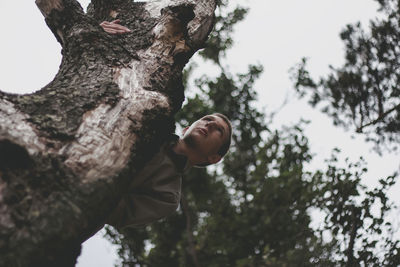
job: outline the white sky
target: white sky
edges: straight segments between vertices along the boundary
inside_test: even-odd
[[[339,66],[343,61],[343,46],[338,34],[345,24],[361,20],[366,26],[369,19],[376,15],[377,4],[371,0],[282,0],[278,1],[266,0],[241,1],[242,4],[250,6],[250,12],[245,21],[237,25],[234,37],[235,45],[228,54],[227,61],[232,72],[245,72],[248,64],[261,63],[264,67],[264,73],[256,85],[259,95],[259,106],[271,110],[278,108],[288,93],[292,99],[276,117],[274,127],[296,123],[301,117],[313,121],[306,129],[306,135],[309,139],[315,157],[309,169],[322,168],[324,159],[328,158],[333,147],[342,149],[342,156],[356,160],[361,155],[367,160],[369,171],[363,182],[370,186],[376,185],[377,181],[399,169],[399,155],[389,154],[379,156],[371,151],[372,144],[366,144],[362,136],[351,138],[351,134],[333,126],[331,120],[324,115],[308,106],[304,100],[298,100],[292,89],[292,85],[289,79],[288,70],[304,56],[309,57],[309,70],[314,77],[328,72],[328,65]],[[26,93],[39,89],[52,80],[61,61],[60,46],[46,25],[41,14],[33,1],[0,1],[0,27],[3,37],[0,43],[0,90],[9,92]],[[116,258],[115,248],[102,238],[99,233],[84,243],[83,253],[78,262],[78,267],[105,266],[112,266]],[[400,185],[396,185],[391,194],[393,200],[400,205]],[[90,1],[79,1],[85,6]],[[202,68],[207,73],[207,65]]]

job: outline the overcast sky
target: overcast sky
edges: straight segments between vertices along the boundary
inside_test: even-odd
[[[227,62],[232,72],[245,72],[248,64],[261,63],[264,67],[264,73],[256,85],[260,100],[258,106],[270,111],[278,108],[288,94],[291,100],[278,114],[271,128],[296,123],[302,118],[312,121],[305,132],[311,143],[311,149],[315,156],[309,169],[322,168],[324,159],[328,158],[333,147],[342,149],[342,156],[357,160],[361,155],[367,160],[369,171],[362,182],[372,187],[380,179],[399,169],[399,155],[390,154],[378,155],[371,151],[372,145],[365,143],[362,136],[351,137],[351,133],[332,126],[332,121],[326,116],[311,108],[302,100],[298,100],[292,89],[288,73],[289,68],[294,66],[304,56],[309,58],[310,73],[315,77],[327,73],[329,64],[339,67],[343,60],[343,45],[339,37],[340,30],[348,23],[360,21],[366,26],[369,19],[376,16],[377,3],[371,0],[257,0],[247,1],[237,1],[250,7],[250,12],[245,21],[237,25],[234,37],[235,45],[228,53]],[[3,36],[0,45],[0,90],[9,92],[26,93],[39,89],[52,80],[61,61],[60,46],[46,25],[41,14],[33,1],[0,1],[0,25]],[[98,233],[84,244],[83,254],[79,259],[78,267],[112,266],[116,256],[115,248],[104,240]],[[391,194],[393,200],[400,205],[400,186],[396,185]],[[80,1],[85,8],[89,1]],[[201,69],[207,74],[207,65]]]

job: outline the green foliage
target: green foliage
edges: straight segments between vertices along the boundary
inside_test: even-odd
[[[317,240],[309,226],[310,220],[307,210],[314,198],[309,186],[302,176],[303,164],[311,159],[308,150],[308,142],[299,127],[286,128],[281,131],[274,131],[266,141],[262,137],[263,133],[268,132],[264,116],[250,104],[257,98],[253,89],[253,83],[261,72],[261,67],[250,66],[248,73],[240,74],[235,77],[222,71],[219,77],[212,79],[201,77],[196,84],[204,92],[209,94],[196,95],[194,105],[189,101],[180,114],[180,119],[187,114],[196,114],[193,119],[206,113],[210,110],[223,113],[229,116],[235,129],[233,133],[234,146],[224,160],[223,175],[217,170],[209,176],[202,177],[196,174],[185,177],[185,182],[193,183],[191,191],[185,191],[185,195],[194,201],[189,203],[190,208],[200,214],[201,219],[195,227],[198,258],[203,266],[261,266],[263,262],[281,263],[309,262],[312,254],[308,253],[310,247],[318,247]],[[202,113],[197,113],[201,102],[207,103]],[[206,189],[202,186],[203,182],[209,184]],[[196,266],[192,263],[184,266]]]
[[[391,150],[397,149],[400,142],[400,104],[399,100],[400,92],[399,86],[400,80],[399,66],[400,62],[400,51],[399,47],[400,37],[400,11],[399,0],[379,0],[380,12],[383,16],[370,21],[369,30],[365,32],[360,24],[347,25],[340,36],[345,45],[345,64],[339,68],[331,67],[330,74],[316,82],[310,76],[306,68],[306,59],[293,69],[293,75],[296,90],[303,96],[308,95],[309,103],[314,106],[318,104],[322,105],[322,111],[326,113],[333,118],[334,124],[354,129],[357,133],[365,133],[368,141],[374,142],[376,149],[385,147]]]
[[[233,26],[237,23],[243,20],[247,13],[248,9],[240,6],[236,6],[233,10],[229,10],[228,3],[229,5],[229,1],[225,0],[217,1],[217,9],[215,13],[215,25],[213,30],[210,34],[208,41],[207,41],[205,49],[199,52],[202,57],[212,60],[216,64],[220,65],[220,60],[222,56],[225,56],[225,51],[233,45],[233,41],[231,36],[233,31]]]
[[[316,206],[322,210],[326,216],[321,230],[329,234],[332,239],[331,243],[335,244],[330,251],[331,255],[340,266],[397,266],[400,262],[400,243],[394,239],[392,235],[396,228],[387,218],[388,213],[393,209],[393,205],[388,199],[387,192],[395,182],[395,178],[397,174],[379,180],[379,184],[376,188],[369,190],[360,184],[363,175],[367,170],[364,162],[362,158],[357,163],[350,163],[346,160],[347,166],[344,168],[337,167],[338,155],[336,150],[329,161],[327,161],[327,167],[325,172],[318,171],[313,176],[313,183],[316,187],[312,190],[316,190],[321,193],[315,198]]]

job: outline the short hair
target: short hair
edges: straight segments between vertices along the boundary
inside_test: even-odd
[[[228,134],[228,138],[218,151],[218,154],[223,157],[224,156],[225,156],[229,149],[231,144],[232,132],[232,125],[228,117],[223,114],[219,113],[214,113],[210,115],[212,115],[217,116],[223,119],[224,121],[228,126],[229,131]]]

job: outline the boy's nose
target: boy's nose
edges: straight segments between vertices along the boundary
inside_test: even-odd
[[[206,128],[213,129],[214,129],[216,124],[213,122],[207,122],[206,126],[208,127]]]

